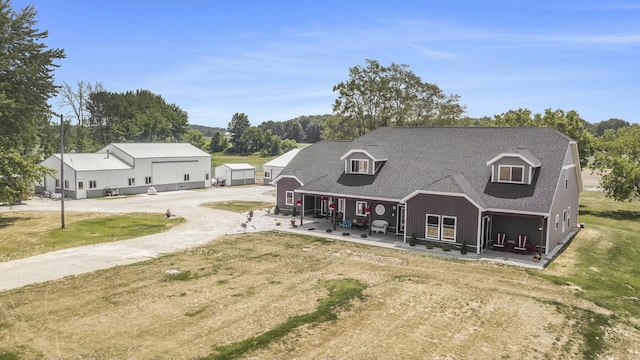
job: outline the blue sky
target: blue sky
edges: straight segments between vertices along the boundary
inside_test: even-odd
[[[457,94],[471,117],[492,116],[519,107],[542,113],[546,108],[578,111],[582,118],[593,123],[611,118],[640,123],[640,3],[636,0],[582,1],[490,1],[426,1],[343,1],[143,0],[12,0],[12,7],[16,10],[30,4],[35,5],[39,29],[50,31],[46,45],[65,49],[66,56],[55,73],[55,83],[101,82],[107,90],[118,92],[140,89],[150,90],[188,112],[190,124],[225,127],[235,112],[246,113],[254,126],[268,120],[283,121],[302,115],[330,114],[336,97],[333,86],[348,79],[348,68],[358,65],[365,66],[365,59],[377,59],[382,65],[405,64],[424,81],[437,84],[446,94]]]

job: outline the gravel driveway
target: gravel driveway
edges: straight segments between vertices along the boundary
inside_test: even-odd
[[[65,212],[100,212],[115,213],[138,212],[157,212],[161,217],[168,207],[175,214],[186,219],[185,223],[166,232],[128,240],[66,249],[22,259],[0,263],[0,291],[106,268],[138,262],[155,257],[161,254],[204,244],[224,235],[241,231],[240,225],[245,219],[245,215],[198,206],[204,203],[234,200],[275,202],[275,192],[273,187],[250,186],[246,187],[220,187],[201,190],[164,192],[157,195],[146,195],[109,199],[65,200]],[[14,211],[60,211],[60,201],[45,199],[33,199],[23,205],[1,208],[1,212]],[[266,230],[271,225],[272,219],[261,221],[257,216],[252,223],[253,230]]]

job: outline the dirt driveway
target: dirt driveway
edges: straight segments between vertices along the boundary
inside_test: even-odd
[[[168,207],[173,213],[186,219],[186,223],[166,232],[128,240],[66,249],[22,259],[0,263],[0,291],[106,268],[138,262],[166,253],[207,243],[221,236],[234,232],[244,219],[244,215],[198,206],[203,203],[233,200],[260,201],[271,202],[275,200],[274,189],[270,187],[251,186],[247,187],[221,187],[202,190],[166,192],[155,195],[140,195],[133,197],[106,199],[65,200],[65,212],[96,212],[115,213],[138,212],[157,212],[161,217]],[[60,211],[60,201],[35,199],[29,201],[24,205],[0,209],[1,212],[14,211]]]

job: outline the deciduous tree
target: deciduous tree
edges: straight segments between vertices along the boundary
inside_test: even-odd
[[[607,196],[618,201],[640,200],[640,125],[634,124],[628,127],[623,127],[616,130],[606,130],[604,134],[604,141],[601,142],[602,146],[602,151],[597,152],[594,161],[593,168],[598,170],[602,174],[601,183],[602,188],[607,192]]]
[[[230,133],[231,137],[230,141],[233,147],[233,151],[237,153],[243,153],[242,145],[240,140],[246,129],[248,129],[251,125],[248,116],[243,113],[237,113],[233,115],[231,120],[228,125],[228,132]]]
[[[437,85],[423,82],[421,78],[414,74],[407,65],[392,64],[388,67],[382,66],[378,61],[366,59],[367,67],[356,66],[349,69],[349,80],[334,86],[333,91],[338,93],[338,97],[333,105],[334,119],[327,120],[323,134],[323,138],[338,139],[352,139],[376,128],[382,126],[399,126],[412,125],[417,126],[452,125],[464,114],[464,107],[459,104],[459,97],[455,95],[445,95]]]
[[[227,137],[222,133],[221,132],[217,132],[213,134],[210,145],[210,151],[213,152],[221,152],[226,150],[229,146],[229,141]]]

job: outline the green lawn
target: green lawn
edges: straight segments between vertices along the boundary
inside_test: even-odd
[[[604,193],[590,191],[582,193],[579,215],[579,221],[585,224],[585,227],[576,238],[568,251],[572,251],[575,259],[570,272],[561,276],[549,275],[549,279],[558,283],[567,283],[579,286],[582,290],[578,295],[612,311],[618,316],[625,318],[629,316],[640,318],[640,253],[640,205],[636,202],[617,202],[606,198]],[[561,266],[561,262],[554,262],[548,268],[550,275]]]
[[[251,210],[256,210],[274,207],[274,203],[269,202],[247,201],[226,201],[224,202],[216,202],[206,203],[202,205],[209,208],[230,211],[234,212],[241,213],[247,212]]]
[[[257,169],[261,169],[262,165],[267,162],[277,157],[278,156],[273,156],[263,157],[258,154],[244,155],[227,154],[223,152],[212,153],[212,167],[216,167],[223,164],[232,163],[247,163],[251,165],[256,167]]]
[[[97,213],[69,213],[66,217],[66,225],[64,229],[60,228],[59,215],[55,212],[18,212],[3,214],[0,218],[0,261],[16,259],[66,248],[130,239],[165,231],[174,226],[184,222],[184,218],[175,218],[165,219],[164,214],[154,213],[135,213],[108,215]]]

